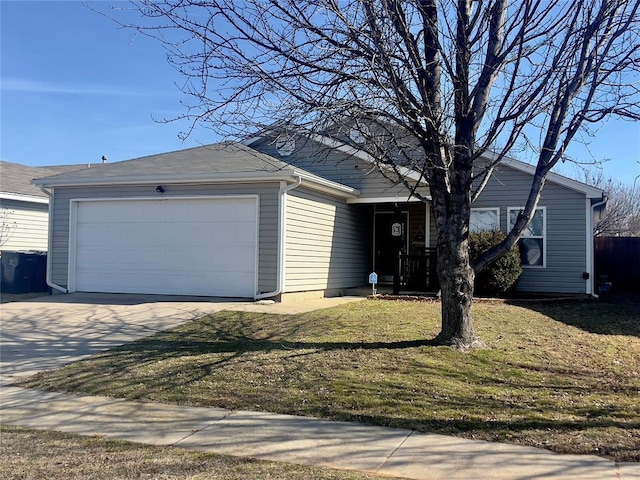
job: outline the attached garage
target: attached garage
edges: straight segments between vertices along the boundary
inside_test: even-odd
[[[116,293],[138,293],[235,297],[254,297],[257,287],[258,223],[258,198],[255,194],[246,196],[89,199],[73,199],[70,206],[69,255],[69,291]]]
[[[328,203],[333,210],[349,210],[345,200],[357,197],[359,190],[321,177],[239,143],[226,142],[91,167],[80,171],[34,180],[50,197],[49,250],[46,283],[55,291],[65,293],[80,292],[150,294],[265,299],[314,288],[321,292],[329,288],[341,288],[360,283],[365,273],[352,269],[351,245],[359,253],[363,243],[348,239],[350,247],[346,249],[339,245],[323,251],[322,255],[347,251],[320,274],[326,277],[330,271],[333,279],[340,273],[339,284],[311,285],[292,282],[287,291],[287,219],[301,208],[298,204],[288,205],[287,196],[300,188],[320,203]],[[318,229],[312,220],[316,211],[302,208],[295,220],[311,234]],[[298,243],[296,247],[297,261],[314,250],[315,245]],[[336,229],[356,230],[358,239],[362,228],[349,226],[350,219],[340,217]],[[344,235],[338,231],[334,241],[341,242]],[[318,263],[308,267],[319,271]],[[325,237],[332,237],[325,227]]]

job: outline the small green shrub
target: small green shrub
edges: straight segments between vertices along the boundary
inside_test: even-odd
[[[475,283],[475,295],[494,296],[501,295],[516,283],[522,272],[521,260],[518,243],[510,251],[490,264],[483,270],[476,274]],[[504,240],[506,234],[500,231],[488,231],[469,234],[469,242],[470,256],[472,261],[485,251]]]

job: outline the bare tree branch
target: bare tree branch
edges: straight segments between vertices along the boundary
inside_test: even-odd
[[[594,223],[594,236],[635,236],[640,237],[640,185],[634,182],[630,184],[612,180],[606,177],[603,170],[586,171],[584,175],[584,181],[605,191],[607,198],[606,208],[600,214]]]

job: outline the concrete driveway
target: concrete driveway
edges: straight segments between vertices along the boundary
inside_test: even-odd
[[[75,294],[46,296],[22,302],[7,303],[0,305],[0,383],[6,385],[15,376],[29,375],[44,370],[52,369],[121,344],[126,343],[181,324],[206,314],[233,308],[242,308],[252,303],[217,298],[187,297],[173,297],[152,295],[100,294],[74,293]]]

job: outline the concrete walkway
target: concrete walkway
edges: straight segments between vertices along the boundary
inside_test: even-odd
[[[179,299],[136,296],[93,296],[86,294],[74,294],[59,298],[47,297],[26,302],[2,305],[0,423],[86,435],[95,435],[156,445],[169,445],[208,452],[368,472],[397,477],[417,479],[598,479],[640,480],[640,464],[615,462],[595,456],[560,455],[539,449],[356,424],[274,414],[206,408],[193,408],[151,403],[134,402],[104,397],[85,397],[17,388],[8,386],[13,377],[61,365],[109,347],[139,338],[184,322],[203,314],[224,310],[258,311],[283,314],[304,312],[357,300],[352,298],[325,299],[272,305],[195,299],[187,303]]]

